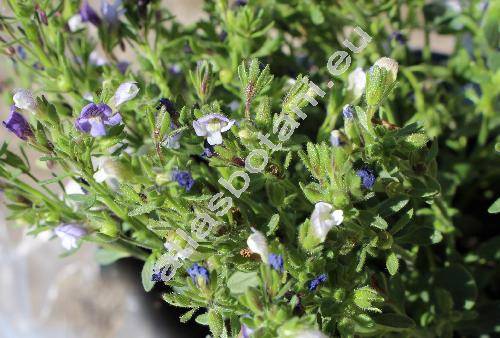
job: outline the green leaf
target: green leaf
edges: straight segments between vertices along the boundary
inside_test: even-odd
[[[370,225],[377,228],[384,230],[388,228],[388,224],[383,218],[378,215],[376,215]]]
[[[387,258],[386,263],[387,270],[388,270],[392,277],[393,276],[397,273],[397,272],[399,268],[399,262],[397,257],[395,253],[392,252]]]
[[[496,213],[500,213],[500,198],[499,198],[489,207],[488,212],[489,213],[495,214]]]
[[[382,217],[386,217],[398,212],[399,211],[405,207],[409,201],[408,197],[402,196],[396,196],[388,199],[384,201],[377,206],[378,212]]]
[[[462,265],[456,264],[439,270],[435,276],[435,286],[449,291],[453,298],[455,306],[459,309],[464,309],[469,310],[474,306],[477,296],[478,291],[477,288],[476,283],[472,275]]]
[[[279,224],[279,214],[274,214],[271,218],[267,226],[269,230],[267,231],[266,235],[268,236],[273,235],[278,228]]]
[[[152,279],[154,265],[156,260],[154,255],[150,255],[144,264],[141,273],[142,284],[144,288],[145,291],[148,292],[154,287],[155,283]]]
[[[148,203],[135,208],[128,213],[128,216],[137,216],[143,214],[148,213],[156,209],[157,208],[156,203]]]
[[[381,310],[375,307],[373,303],[379,302],[383,302],[384,298],[378,295],[377,291],[372,288],[367,286],[354,290],[354,295],[353,300],[356,305],[363,310],[367,310],[377,312],[381,312]]]
[[[97,250],[96,254],[95,254],[97,262],[101,265],[108,265],[113,263],[122,258],[128,257],[131,255],[130,254],[124,251],[111,249],[103,248]]]
[[[218,338],[222,335],[224,323],[223,319],[220,313],[215,310],[211,309],[210,309],[208,313],[208,324],[212,333],[214,338]]]
[[[198,309],[199,308],[193,308],[185,313],[180,317],[180,321],[181,323],[185,323],[191,319],[194,314]]]
[[[257,287],[259,284],[259,278],[256,272],[242,272],[238,271],[231,275],[227,282],[227,286],[232,294],[241,294],[245,292],[248,288],[253,287]]]
[[[197,316],[195,320],[197,323],[205,326],[208,325],[208,315],[209,314],[205,313]]]
[[[401,329],[408,329],[415,328],[416,326],[415,322],[409,317],[405,315],[393,313],[385,313],[373,317],[376,323],[380,325],[392,328]]]

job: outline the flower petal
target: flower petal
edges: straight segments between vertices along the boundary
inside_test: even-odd
[[[216,131],[218,132],[211,133],[207,138],[208,143],[211,145],[217,145],[222,144],[223,141],[221,132],[220,131]]]
[[[104,124],[100,118],[92,118],[87,120],[90,123],[91,127],[90,132],[91,136],[95,137],[104,136],[106,135],[105,125]]]

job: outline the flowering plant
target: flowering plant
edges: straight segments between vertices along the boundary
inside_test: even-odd
[[[327,1],[210,1],[205,4],[207,16],[191,26],[180,24],[159,1],[104,1],[100,13],[88,1],[7,1],[13,16],[1,14],[0,42],[20,76],[29,76],[34,91],[20,90],[7,98],[14,103],[3,125],[22,141],[17,153],[5,143],[0,150],[0,183],[13,219],[27,225],[33,234],[51,230],[68,250],[75,251],[82,242],[94,242],[107,262],[129,256],[145,261],[141,280],[146,291],[158,286],[165,290],[164,301],[187,310],[180,320],[208,325],[213,337],[329,337],[338,336],[423,337],[488,334],[498,328],[498,319],[491,315],[498,306],[498,237],[488,238],[487,209],[494,202],[498,177],[499,121],[498,2],[485,5],[476,0],[457,9],[435,1],[422,6],[421,1]],[[468,38],[471,53],[459,47],[444,60],[437,60],[430,50],[430,31],[451,32],[458,39]],[[25,148],[32,147],[54,175],[50,180],[38,180],[31,172]],[[426,40],[420,54],[409,48],[405,36],[415,28],[423,28]],[[117,49],[133,50],[135,63],[130,65],[118,58]],[[409,16],[425,15],[425,23],[399,18],[405,10]],[[470,194],[482,202],[479,211],[470,210]],[[490,215],[500,210],[498,200],[489,208]],[[53,192],[59,185],[61,196]]]

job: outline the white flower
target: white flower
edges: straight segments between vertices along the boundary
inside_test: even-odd
[[[354,98],[353,100],[357,100],[358,99],[362,96],[365,89],[366,83],[366,75],[362,68],[361,67],[357,67],[354,71],[349,74],[348,79],[348,83],[347,90],[351,92]]]
[[[74,194],[86,194],[86,193],[83,189],[80,184],[73,180],[71,180],[66,183],[64,187],[65,189],[65,193],[73,195]]]
[[[92,102],[94,102],[94,99],[92,93],[88,92],[87,92],[85,93],[84,93],[82,97],[87,101]]]
[[[26,110],[34,114],[35,114],[38,108],[36,101],[33,97],[32,93],[28,90],[24,89],[18,89],[14,91],[13,100],[15,104],[16,107],[20,109]]]
[[[228,106],[232,112],[234,112],[238,110],[240,106],[240,105],[239,101],[235,100],[233,100],[233,102],[232,100]]]
[[[323,243],[328,233],[332,227],[340,225],[343,221],[343,210],[336,210],[332,211],[333,208],[331,204],[323,202],[319,202],[315,204],[315,208],[311,216],[311,223],[313,232],[316,237]]]
[[[235,120],[231,120],[223,115],[219,114],[209,114],[204,116],[193,122],[193,126],[195,133],[199,136],[206,136],[207,140],[210,145],[215,145],[222,144],[222,133],[230,129],[235,122]]]
[[[343,134],[338,130],[332,130],[330,134],[330,141],[332,146],[335,147],[340,147],[344,145],[345,143],[345,138]]]
[[[74,32],[79,30],[85,28],[85,23],[84,23],[80,14],[77,14],[73,16],[68,20],[68,26],[71,32]]]
[[[118,88],[115,93],[114,98],[114,102],[116,107],[132,99],[137,95],[139,91],[139,87],[136,84],[136,82],[123,82]]]
[[[55,234],[60,238],[62,242],[62,246],[67,250],[71,250],[72,249],[77,248],[77,241],[87,233],[85,229],[77,225],[73,224],[66,224],[56,227],[54,230]]]
[[[89,56],[89,60],[90,64],[97,66],[103,66],[107,64],[108,63],[107,59],[103,56],[96,50],[95,50],[91,52]]]
[[[398,62],[393,59],[386,57],[382,57],[375,62],[375,66],[386,69],[392,76],[392,81],[395,81],[397,77],[398,69]]]
[[[96,182],[100,183],[105,182],[114,190],[118,189],[121,181],[127,178],[126,172],[126,168],[117,160],[115,160],[110,157],[104,156],[93,162],[97,162],[97,170],[93,176]]]
[[[310,329],[308,330],[303,330],[297,333],[294,337],[295,338],[328,338],[328,336],[327,336],[320,331],[318,330],[314,330]]]
[[[267,264],[268,256],[268,249],[266,237],[260,232],[254,229],[252,229],[253,233],[249,236],[247,240],[247,244],[249,248],[252,253],[255,253],[260,255],[263,262]]]

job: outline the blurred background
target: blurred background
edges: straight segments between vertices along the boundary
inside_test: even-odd
[[[15,221],[6,219],[5,204],[0,193],[0,338],[119,338],[182,338],[205,337],[208,331],[194,323],[181,324],[178,319],[183,310],[169,307],[161,298],[163,290],[157,287],[150,293],[145,293],[142,287],[140,275],[142,263],[131,259],[124,259],[110,266],[99,266],[95,259],[96,247],[86,243],[74,255],[63,257],[64,251],[58,239],[53,239],[50,233],[42,233],[35,237],[26,235],[26,228],[15,227]],[[180,22],[191,23],[202,17],[202,0],[163,0]],[[0,120],[6,119],[12,90],[25,84],[5,80],[13,76],[12,62],[0,59],[3,65],[0,70]],[[454,40],[435,34],[431,38],[431,45],[434,52],[448,54],[453,48]],[[29,155],[36,176],[40,179],[50,178],[42,166],[37,164],[37,155],[33,153]],[[414,31],[410,38],[409,45],[418,50],[423,43],[422,32]],[[7,140],[13,145],[14,141],[4,128],[0,128],[0,142]],[[5,13],[7,5],[0,0],[0,12]],[[95,8],[99,8],[99,1],[90,1]],[[119,59],[128,59],[125,54]]]

